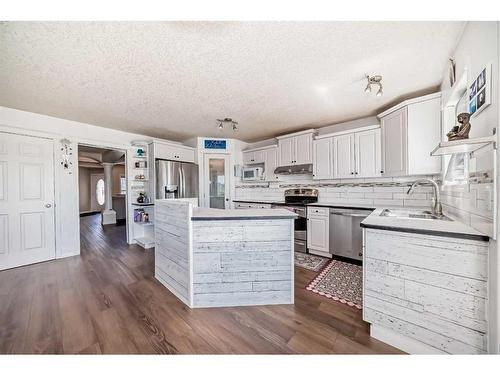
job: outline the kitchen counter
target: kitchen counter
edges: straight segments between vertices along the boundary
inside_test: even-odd
[[[194,221],[221,220],[262,220],[285,219],[294,219],[298,216],[296,214],[284,209],[247,209],[243,210],[233,209],[229,209],[225,210],[221,209],[205,208],[194,208],[191,220]]]
[[[194,207],[192,202],[173,199],[155,201],[155,278],[190,308],[280,304],[293,304],[294,300],[294,220],[297,215],[283,209],[267,209],[225,210]]]
[[[384,208],[377,208],[366,218],[361,223],[361,227],[412,233],[442,236],[477,240],[488,241],[489,237],[467,225],[455,220],[450,221],[442,220],[432,220],[408,218],[389,217],[381,216],[380,215]],[[406,207],[400,207],[397,209],[409,209]]]

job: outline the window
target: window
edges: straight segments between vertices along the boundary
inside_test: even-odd
[[[102,206],[105,202],[105,184],[103,179],[99,179],[96,185],[96,197],[98,204]]]
[[[126,180],[125,176],[121,175],[123,176],[120,176],[120,188],[121,194],[126,194],[127,187]]]

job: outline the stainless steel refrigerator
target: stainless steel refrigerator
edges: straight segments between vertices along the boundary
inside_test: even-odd
[[[191,163],[180,162],[157,159],[155,164],[156,184],[156,199],[190,198],[198,198],[198,165]]]

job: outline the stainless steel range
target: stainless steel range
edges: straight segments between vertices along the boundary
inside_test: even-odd
[[[306,205],[309,203],[315,203],[318,199],[318,190],[316,189],[296,188],[298,189],[289,189],[285,190],[285,205],[275,205],[272,207],[287,209],[299,215],[294,224],[295,229],[294,234],[294,247],[295,251],[304,253],[307,252],[307,218]]]

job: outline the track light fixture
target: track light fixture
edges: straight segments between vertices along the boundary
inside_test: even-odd
[[[231,118],[225,118],[223,119],[217,119],[218,127],[218,128],[221,132],[224,128],[224,125],[230,125],[233,131],[239,130],[238,129],[237,125],[239,124]]]
[[[367,81],[367,85],[365,89],[365,93],[370,93],[371,91],[371,87],[372,85],[376,85],[378,86],[378,90],[376,94],[377,97],[381,97],[383,95],[382,76],[378,75],[372,76],[367,75],[366,77]]]

